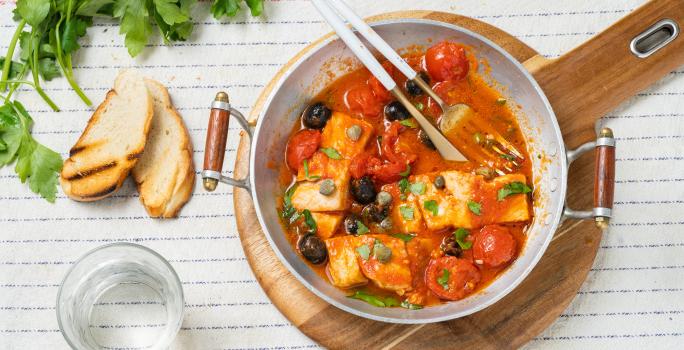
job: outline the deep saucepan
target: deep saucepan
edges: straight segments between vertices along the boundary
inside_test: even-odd
[[[454,25],[423,19],[405,19],[373,23],[374,28],[392,47],[401,48],[416,45],[428,46],[434,42],[447,39],[462,43],[473,48],[476,55],[489,63],[491,71],[485,75],[508,99],[516,102],[520,107],[516,114],[520,126],[528,141],[530,155],[533,161],[534,207],[534,219],[527,232],[527,242],[518,259],[491,284],[482,291],[463,300],[417,310],[408,310],[401,308],[378,308],[357,300],[347,298],[347,293],[333,286],[318,275],[299,257],[288,241],[280,221],[275,201],[283,190],[278,180],[278,169],[271,164],[282,162],[287,139],[305,103],[334,78],[348,71],[348,60],[354,56],[337,37],[331,37],[316,44],[283,74],[264,103],[255,130],[250,126],[245,118],[228,103],[227,95],[219,94],[213,104],[208,134],[203,175],[205,188],[212,191],[219,181],[247,189],[251,193],[258,218],[264,233],[281,262],[309,289],[324,300],[352,314],[380,321],[400,323],[425,323],[442,321],[469,315],[494,303],[514,289],[532,270],[548,246],[558,225],[564,217],[595,219],[599,225],[605,226],[611,215],[614,168],[614,139],[611,130],[602,130],[595,141],[589,142],[571,151],[566,150],[554,111],[545,94],[528,70],[503,49],[481,35]],[[596,150],[597,163],[593,210],[577,211],[564,207],[569,164],[580,154],[589,150]],[[252,140],[249,177],[237,180],[221,175],[229,115],[234,116]],[[662,46],[654,45],[647,49],[656,51],[672,42],[677,36],[677,23],[670,21],[675,29],[671,39],[661,37]],[[642,33],[654,23],[650,23],[637,33]]]

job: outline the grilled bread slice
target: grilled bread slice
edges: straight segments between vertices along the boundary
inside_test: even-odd
[[[134,70],[124,70],[117,77],[113,89],[108,92],[105,99],[90,119],[87,126],[75,145],[70,149],[70,157],[65,161],[61,174],[60,182],[63,190],[68,197],[80,201],[93,201],[109,196],[119,189],[130,171],[136,164],[144,149],[153,113],[153,101],[145,85],[144,78]]]
[[[185,203],[189,200],[195,182],[195,172],[192,158],[193,152],[190,140],[182,119],[172,104],[167,89],[159,82],[149,79],[145,79],[146,86],[153,99],[154,113],[146,147],[141,158],[132,171],[133,176],[137,184],[140,199],[151,217],[174,217]]]

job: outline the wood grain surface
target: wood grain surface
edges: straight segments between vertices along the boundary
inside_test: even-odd
[[[502,349],[519,347],[538,335],[554,321],[573,299],[590,270],[600,242],[601,234],[592,221],[567,221],[562,224],[545,254],[533,271],[514,291],[495,304],[475,314],[452,321],[423,325],[405,325],[382,323],[357,317],[331,306],[306,289],[280,262],[270,247],[256,218],[250,195],[245,190],[234,188],[234,202],[237,225],[244,251],[257,279],[276,307],[305,334],[322,345],[332,349],[440,349],[473,346],[477,349]],[[647,85],[631,83],[618,94],[597,106],[591,106],[594,96],[581,103],[582,109],[573,105],[576,101],[575,92],[584,99],[589,93],[584,83],[570,79],[566,86],[558,86],[558,72],[572,70],[574,62],[585,65],[590,52],[607,44],[593,40],[558,60],[546,60],[529,47],[510,35],[487,24],[473,19],[451,14],[425,11],[409,11],[392,13],[369,18],[368,21],[398,18],[425,18],[452,23],[480,33],[504,48],[529,69],[551,99],[567,144],[573,147],[594,138],[594,123],[596,119]],[[568,202],[574,208],[591,208],[595,159],[586,155],[574,162],[570,171]],[[244,136],[240,143],[234,172],[238,178],[247,173],[249,141]],[[274,83],[290,65],[306,52],[307,47],[284,66],[262,93],[252,111],[252,119],[256,118]],[[591,80],[603,86],[615,86],[607,76],[599,75]],[[667,72],[665,68],[659,68],[647,81],[653,82]],[[584,56],[583,60],[572,56]]]

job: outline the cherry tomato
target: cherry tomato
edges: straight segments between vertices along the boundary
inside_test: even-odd
[[[367,82],[377,99],[383,104],[385,104],[391,100],[391,94],[380,82],[375,76],[371,75]],[[394,67],[388,60],[382,63],[383,67],[393,79],[393,80],[397,81],[398,76],[397,72]]]
[[[349,170],[350,174],[353,178],[358,179],[366,175],[370,174],[369,169],[371,167],[379,166],[382,162],[380,159],[367,153],[361,153],[353,157],[350,163]]]
[[[425,55],[425,62],[427,70],[431,77],[437,81],[454,80],[458,80],[462,79],[467,75],[469,68],[469,64],[465,50],[462,46],[449,41],[444,41],[435,45],[428,49]]]
[[[451,256],[444,256],[439,258],[430,260],[427,267],[425,277],[425,281],[430,290],[440,298],[448,300],[460,300],[474,291],[481,278],[481,274],[477,267],[467,260],[458,258]]]
[[[477,261],[482,261],[483,264],[490,267],[496,267],[504,265],[508,263],[515,257],[517,243],[506,227],[495,225],[489,225],[482,228],[475,238],[473,248],[473,258]]]
[[[304,159],[310,158],[316,151],[319,147],[321,142],[321,131],[305,129],[298,132],[291,137],[286,146],[286,161],[288,166],[292,171],[296,172]]]
[[[382,102],[376,97],[372,87],[365,83],[357,84],[349,89],[344,96],[345,103],[347,107],[351,112],[368,117],[375,118],[381,115],[383,107]]]

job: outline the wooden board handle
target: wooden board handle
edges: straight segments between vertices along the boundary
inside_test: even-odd
[[[680,0],[652,0],[637,9],[601,33],[557,59],[550,60],[538,55],[524,62],[525,67],[531,72],[546,94],[557,116],[563,135],[573,135],[572,140],[585,140],[593,138],[594,124],[597,119],[614,109],[621,103],[652,84],[667,74],[684,64],[684,37],[681,33],[673,40],[647,57],[639,57],[630,50],[630,43],[653,25],[664,19],[669,19],[681,30],[684,26],[684,3]],[[576,147],[581,141],[568,143],[568,147]]]
[[[595,164],[594,208],[601,208],[612,209],[614,196],[615,172],[615,147],[613,135],[610,129],[604,128],[601,132],[595,151],[596,155]],[[607,140],[604,142],[601,140]]]
[[[204,184],[206,190],[213,191],[218,183],[223,166],[229,126],[230,110],[228,95],[223,92],[219,92],[212,104],[209,120],[205,145],[203,170]]]

